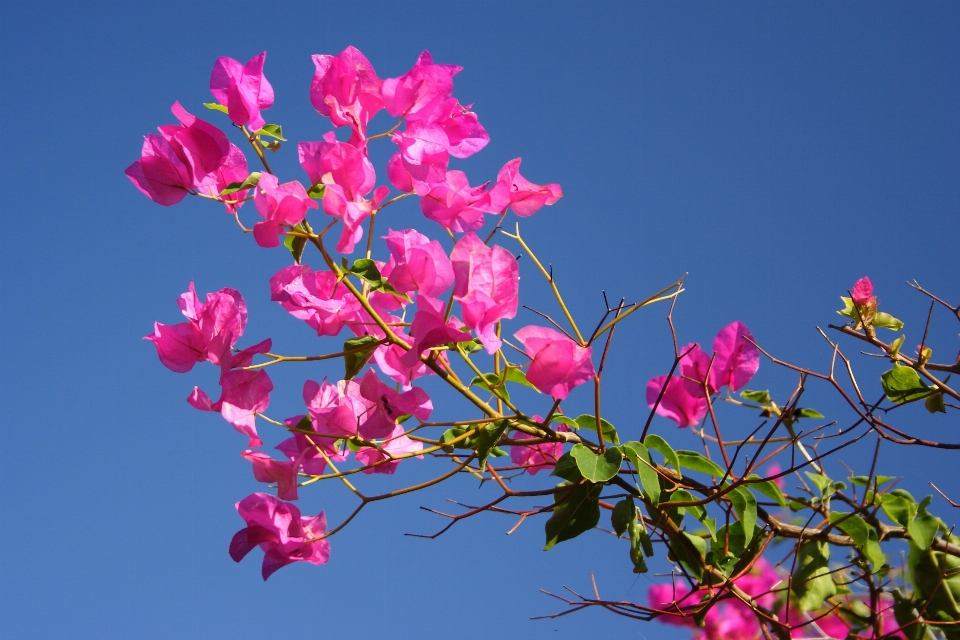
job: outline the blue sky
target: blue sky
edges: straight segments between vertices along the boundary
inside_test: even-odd
[[[960,8],[951,3],[600,3],[487,1],[400,3],[2,3],[0,112],[6,125],[0,156],[6,181],[0,260],[4,485],[0,500],[0,631],[10,638],[229,638],[297,633],[325,637],[448,638],[572,638],[598,632],[625,638],[683,637],[674,630],[590,612],[545,622],[528,619],[560,608],[537,590],[588,589],[591,571],[610,598],[643,600],[651,578],[632,575],[623,544],[597,531],[542,553],[542,522],[529,522],[507,537],[514,520],[494,514],[459,525],[435,542],[402,536],[436,530],[440,521],[417,507],[452,508],[444,499],[479,500],[475,483],[465,480],[369,509],[334,544],[328,566],[292,566],[261,583],[258,551],[238,566],[227,555],[228,540],[242,524],[232,504],[259,487],[239,453],[244,440],[217,416],[196,412],[182,400],[194,385],[217,388],[210,366],[179,376],[162,367],[144,336],[155,321],[177,322],[176,298],[193,279],[201,292],[234,286],[246,297],[251,317],[243,345],[271,336],[280,353],[332,351],[270,300],[267,279],[286,262],[283,254],[258,248],[215,206],[189,200],[171,209],[155,205],[131,187],[122,170],[138,156],[142,136],[171,121],[174,101],[222,126],[227,122],[203,114],[211,65],[221,54],[244,60],[264,50],[277,101],[267,115],[293,140],[317,140],[330,126],[307,102],[313,53],[336,53],[352,43],[367,55],[382,78],[403,74],[425,48],[439,61],[463,65],[454,95],[473,106],[492,139],[486,150],[460,164],[475,184],[492,178],[505,161],[521,155],[526,178],[562,184],[566,198],[523,223],[523,234],[554,271],[573,311],[589,326],[602,310],[601,291],[635,300],[690,272],[675,318],[682,342],[709,342],[719,328],[739,318],[774,354],[823,371],[830,351],[814,328],[835,321],[839,298],[859,276],[870,274],[884,307],[907,322],[908,344],[917,343],[927,307],[903,282],[911,278],[951,300],[960,300]],[[652,309],[619,329],[605,376],[605,416],[632,438],[646,416],[641,389],[671,363],[665,309]],[[921,494],[925,480],[956,485],[947,456],[927,450],[886,451],[880,468],[915,476],[905,485]],[[301,381],[337,375],[333,364],[276,371],[272,411],[299,414]],[[331,484],[302,492],[305,513],[324,509],[335,522],[353,507],[349,496]],[[527,264],[522,270],[522,301],[553,314],[548,289]],[[795,379],[764,362],[755,385],[787,394]],[[920,412],[909,417],[928,436],[956,431],[956,418],[929,421]],[[302,179],[292,144],[275,155],[281,179]],[[955,351],[956,329],[938,314],[933,333],[947,355]],[[832,419],[846,416],[828,392],[811,390],[811,401]],[[391,226],[426,225],[412,203],[402,203]],[[756,417],[730,412],[729,433],[747,432]],[[681,446],[695,442],[664,419],[655,426]],[[879,363],[865,362],[862,377],[878,391]],[[394,482],[415,480],[422,471],[402,468]],[[394,486],[388,479],[370,478],[369,487]],[[862,465],[863,453],[851,452],[844,461]],[[512,328],[536,322],[528,312]]]

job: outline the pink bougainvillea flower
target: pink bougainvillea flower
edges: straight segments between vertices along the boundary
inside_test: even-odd
[[[489,142],[489,136],[479,121],[477,115],[459,103],[456,99],[451,97],[438,106],[430,121],[441,129],[447,137],[447,150],[450,155],[459,158],[466,158],[484,148]]]
[[[436,222],[445,228],[458,233],[476,230],[484,225],[484,209],[480,205],[485,196],[486,185],[471,187],[465,174],[460,171],[447,171],[443,181],[431,185],[429,191],[421,197],[421,210],[426,217]]]
[[[362,447],[354,454],[357,460],[366,467],[362,471],[367,474],[376,473],[391,474],[395,472],[401,461],[392,457],[411,454],[423,450],[423,443],[407,437],[402,426],[396,425],[392,431],[385,436],[385,440],[378,448],[370,447]],[[375,464],[384,460],[391,460],[380,464]],[[413,456],[422,459],[422,455]]]
[[[767,466],[763,473],[763,477],[769,478],[770,477],[781,473],[782,469],[779,463],[773,462]],[[778,477],[772,481],[782,490],[784,485],[784,481],[783,477]]]
[[[171,326],[155,323],[154,334],[143,337],[154,343],[162,363],[174,372],[182,373],[191,370],[196,363],[208,360],[217,365],[222,365],[225,358],[230,357],[230,351],[243,332],[246,324],[247,312],[242,296],[235,290],[226,288],[214,293],[207,294],[206,302],[200,303],[195,290],[193,281],[188,291],[181,295],[178,304],[189,321]]]
[[[404,116],[411,120],[436,110],[453,94],[453,76],[463,69],[459,66],[434,64],[432,57],[428,51],[423,51],[412,69],[402,76],[384,80],[381,89],[384,106],[392,116]]]
[[[374,186],[376,175],[372,164],[364,152],[353,145],[337,141],[332,132],[327,132],[322,142],[302,142],[298,147],[300,163],[314,184],[321,183],[326,185],[323,200],[323,208],[327,215],[340,217],[344,228],[336,250],[342,253],[350,253],[362,237],[362,222],[378,207],[390,190],[384,186],[375,190],[373,201],[363,198]]]
[[[274,386],[266,372],[262,370],[249,370],[237,369],[222,373],[220,383],[223,390],[220,399],[215,402],[203,391],[196,386],[187,399],[188,403],[199,410],[218,412],[239,432],[249,437],[249,447],[261,446],[263,442],[258,436],[255,423],[256,414],[265,411],[269,405],[269,395]]]
[[[364,422],[359,427],[360,435],[368,440],[388,437],[394,430],[397,418],[403,415],[411,415],[422,420],[428,419],[433,408],[432,402],[425,391],[416,387],[399,394],[391,387],[383,383],[372,369],[369,369],[360,381],[360,395],[373,405],[368,409]]]
[[[262,52],[243,65],[237,60],[227,57],[222,57],[217,60],[212,71],[210,81],[210,90],[219,104],[227,107],[230,120],[237,125],[246,126],[254,132],[262,128],[265,122],[260,112],[272,106],[274,99],[274,93],[272,87],[263,74],[263,67],[266,53]]]
[[[873,285],[871,281],[868,277],[862,277],[854,285],[851,291],[852,300],[857,305],[862,307],[869,305],[869,304],[873,298]]]
[[[229,184],[243,182],[249,174],[246,158],[240,149],[231,143],[227,157],[219,168],[207,175],[196,187],[198,192],[207,195],[217,197]],[[223,197],[227,212],[233,214],[243,205],[249,190],[243,190]]]
[[[425,124],[415,120],[409,124],[404,131],[396,133],[391,138],[394,143],[398,145],[399,151],[388,167],[388,177],[398,189],[409,184],[411,189],[400,189],[406,191],[413,191],[422,196],[429,191],[430,185],[444,181],[449,161],[450,142],[446,133],[438,126]]]
[[[511,445],[510,450],[511,461],[517,466],[526,468],[527,474],[536,475],[540,470],[551,469],[555,466],[557,461],[563,454],[563,442],[546,442],[529,445]],[[515,440],[525,440],[534,439],[535,437],[520,431],[516,431],[511,434],[511,438]],[[555,430],[560,433],[568,431],[567,425],[559,424]],[[542,422],[542,417],[535,414],[532,418],[534,422]]]
[[[323,435],[338,438],[349,438],[357,435],[359,423],[364,419],[374,404],[362,396],[359,384],[352,380],[341,380],[334,385],[325,381],[320,384],[309,379],[304,384],[303,393],[304,400],[308,408],[314,430]]]
[[[430,297],[437,297],[449,288],[453,282],[453,267],[446,253],[438,241],[432,240],[412,229],[401,231],[389,230],[385,238],[387,247],[392,257],[388,280],[395,290],[401,293],[417,292]]]
[[[151,134],[146,136],[140,158],[126,169],[126,175],[140,191],[159,204],[169,206],[180,202],[191,189],[206,188],[210,182],[216,179],[216,174],[228,160],[232,146],[223,132],[213,125],[191,115],[177,101],[170,109],[182,124],[178,125],[164,125],[158,128],[162,135]],[[230,162],[236,164],[239,160],[235,158]]]
[[[373,358],[379,369],[384,375],[401,384],[405,390],[409,390],[414,379],[427,375],[432,375],[433,371],[418,359],[413,367],[406,366],[401,359],[408,351],[395,344],[383,344],[374,351]],[[395,330],[394,333],[409,344],[413,342],[412,338],[406,334]]]
[[[455,277],[454,298],[461,304],[464,324],[475,331],[488,353],[493,354],[500,348],[501,340],[496,336],[495,327],[497,321],[515,317],[518,305],[519,269],[516,258],[500,246],[488,247],[471,231],[463,236],[453,249],[451,256]]]
[[[268,455],[259,451],[248,450],[241,453],[241,456],[251,462],[255,479],[259,482],[268,483],[277,483],[278,491],[278,497],[283,500],[298,500],[297,485],[297,475],[300,461],[282,461],[273,459]]]
[[[711,364],[711,357],[700,348],[699,344],[692,343],[683,347],[679,352],[681,356],[680,365],[680,371],[684,386],[689,394],[695,397],[705,397],[703,381],[707,380],[707,386],[708,392],[713,395],[717,390],[712,386],[713,376],[707,379]]]
[[[258,245],[266,248],[277,247],[280,243],[279,236],[285,226],[295,226],[304,220],[307,209],[318,208],[318,204],[308,196],[303,186],[297,180],[279,185],[277,178],[273,174],[263,173],[255,189],[254,203],[259,213],[266,219],[254,225],[253,234]]]
[[[532,359],[526,371],[527,380],[542,392],[560,400],[564,399],[573,388],[591,379],[596,375],[591,359],[592,347],[582,347],[565,335],[551,328],[535,326],[526,326],[513,335],[524,345],[527,355]]]
[[[461,331],[462,323],[454,317],[445,320],[445,303],[441,300],[435,299],[422,294],[417,299],[417,311],[412,322],[410,330],[415,339],[411,349],[401,356],[400,361],[403,365],[409,368],[414,368],[425,350],[445,344],[471,341],[473,337],[469,332]]]
[[[648,591],[649,606],[665,613],[657,619],[668,624],[695,628],[694,640],[761,640],[762,636],[756,615],[750,607],[735,598],[723,600],[711,607],[704,617],[702,627],[697,627],[693,614],[708,591],[702,588],[692,592],[688,584],[679,580],[673,584],[660,584],[651,586]],[[760,557],[750,571],[734,580],[734,584],[755,599],[760,606],[769,608],[775,603],[776,595],[773,590],[781,579],[772,565]]]
[[[519,216],[524,217],[532,215],[545,205],[551,205],[558,201],[563,195],[560,184],[537,185],[528,181],[520,175],[519,168],[522,158],[517,158],[508,162],[499,172],[495,183],[488,193],[483,204],[491,212],[501,213],[509,207]]]
[[[674,376],[661,376],[651,379],[646,388],[646,400],[650,408],[656,407],[656,414],[676,421],[679,427],[694,426],[705,416],[708,407],[706,398],[693,396],[687,390],[682,378]],[[658,405],[657,400],[666,383],[666,390]]]
[[[296,506],[264,493],[253,493],[236,504],[237,510],[248,526],[237,532],[231,541],[229,551],[232,559],[239,563],[254,547],[259,546],[265,553],[262,568],[262,574],[264,581],[277,570],[293,562],[304,561],[319,565],[328,562],[330,551],[329,542],[323,537],[326,532],[326,520],[323,512],[314,517],[303,517]]]
[[[282,452],[288,460],[297,462],[304,473],[310,475],[318,475],[323,474],[326,468],[326,458],[335,461],[344,461],[350,456],[350,450],[344,445],[337,446],[338,439],[334,438],[308,434],[300,431],[295,431],[293,436],[283,441],[275,448]],[[283,422],[290,428],[297,427],[306,416],[298,415],[287,419]],[[315,426],[311,420],[311,425],[315,430]]]
[[[348,322],[356,321],[362,308],[359,302],[344,285],[338,282],[335,274],[328,271],[315,272],[306,265],[292,265],[277,272],[270,280],[271,292],[271,300],[279,302],[291,315],[306,322],[310,326],[316,330],[319,336],[336,336]]]
[[[714,339],[713,348],[715,355],[712,369],[710,386],[717,390],[724,386],[729,386],[732,391],[736,391],[744,387],[756,373],[759,367],[759,351],[753,343],[754,338],[746,326],[736,320],[722,329]]]
[[[311,103],[320,114],[329,117],[334,126],[350,126],[358,140],[364,140],[366,136],[366,129],[370,120],[383,106],[380,90],[382,82],[377,76],[373,67],[364,55],[354,47],[349,46],[336,56],[326,55],[316,55],[312,56],[316,71],[311,84],[310,95]]]

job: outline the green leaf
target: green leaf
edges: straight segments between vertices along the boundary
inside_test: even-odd
[[[772,400],[768,390],[758,391],[744,389],[740,392],[740,396],[744,399],[750,401],[763,405],[768,405]]]
[[[689,450],[677,450],[676,454],[680,466],[691,470],[700,472],[719,478],[725,477],[725,472],[721,467],[698,452]]]
[[[916,516],[917,512],[917,507],[916,502],[910,494],[904,490],[896,489],[881,496],[881,508],[890,520],[906,529]]]
[[[579,429],[579,426],[576,421],[568,416],[561,414],[554,414],[551,419],[551,423],[558,422],[566,425],[575,429]]]
[[[637,517],[636,506],[632,498],[628,497],[620,501],[615,505],[611,515],[611,523],[614,531],[618,538],[623,536],[626,531],[630,523],[636,521]]]
[[[905,334],[900,336],[893,341],[890,346],[890,357],[896,360],[897,356],[902,345],[905,339]]]
[[[752,540],[757,519],[757,503],[756,499],[752,493],[744,487],[737,487],[729,493],[730,498],[739,519],[742,525],[747,545]]]
[[[657,451],[664,455],[665,463],[673,466],[678,475],[682,476],[679,459],[677,455],[667,442],[661,437],[655,434],[648,434],[644,441],[644,443],[648,449],[652,449]]]
[[[559,477],[572,483],[578,482],[582,477],[576,461],[568,450],[559,458],[551,474],[553,476]]]
[[[887,562],[878,542],[877,532],[864,521],[859,515],[840,512],[832,512],[829,517],[830,522],[835,524],[846,534],[851,537],[875,570],[878,570]]]
[[[529,382],[524,372],[518,368],[509,367],[506,371],[506,382],[510,382],[522,385],[534,390],[538,393],[542,392]]]
[[[823,419],[824,417],[821,413],[811,408],[801,408],[796,411],[795,415],[799,418],[804,418]]]
[[[900,404],[924,398],[931,392],[931,388],[922,381],[916,371],[908,367],[896,363],[893,368],[881,375],[881,382],[887,398],[893,402]]]
[[[782,492],[775,482],[771,480],[767,480],[760,482],[752,482],[744,486],[776,501],[782,507],[787,507],[787,503]],[[758,480],[761,478],[756,474],[752,474],[746,479],[751,480]]]
[[[855,308],[855,306],[851,298],[842,296],[841,299],[845,305],[844,309],[837,311],[838,314],[852,319],[855,321],[859,322],[860,318]]]
[[[850,478],[852,484],[860,486],[873,487],[873,482],[868,476],[855,476]],[[875,478],[877,487],[881,486],[895,479],[894,477],[890,476],[877,475]]]
[[[601,418],[600,423],[601,424],[602,436],[605,441],[615,444],[619,444],[619,439],[616,431],[612,424]],[[575,419],[578,427],[587,429],[597,432],[597,427],[596,416],[589,414],[584,414]]]
[[[307,194],[310,198],[315,199],[322,200],[325,193],[326,185],[321,183],[319,184],[314,184],[307,190]]]
[[[487,458],[493,451],[508,425],[508,421],[499,421],[492,424],[487,425],[478,433],[476,446],[477,460],[481,471],[484,471]]]
[[[940,528],[941,522],[939,518],[928,514],[920,515],[910,522],[907,528],[913,543],[922,550],[928,549],[932,544],[936,535]]]
[[[228,113],[228,108],[218,103],[203,103],[203,106],[211,110],[219,111],[224,113]]]
[[[254,133],[259,136],[269,136],[285,142],[287,141],[282,134],[282,126],[275,124],[265,124],[262,128]]]
[[[921,624],[915,624],[917,620],[921,619],[916,602],[912,599],[904,597],[898,588],[891,591],[894,599],[894,604],[893,608],[894,616],[902,632],[905,633],[908,640],[923,640],[927,635],[926,626]]]
[[[884,312],[877,312],[874,317],[871,324],[875,327],[880,327],[889,329],[895,331],[900,331],[904,325],[902,321]]]
[[[373,259],[361,258],[354,261],[353,265],[349,267],[348,271],[369,282],[378,283],[383,279]]]
[[[821,608],[825,599],[836,594],[836,586],[831,578],[829,566],[829,547],[827,543],[822,541],[808,541],[801,544],[797,552],[796,563],[796,569],[791,579],[792,588],[797,598],[796,605],[801,612],[816,610]]]
[[[595,453],[583,444],[577,443],[571,450],[571,455],[576,462],[582,476],[591,482],[600,483],[605,482],[616,476],[622,464],[623,458],[623,451],[618,447],[610,448],[599,454]]]
[[[942,392],[937,391],[931,394],[925,401],[925,408],[931,413],[941,412],[942,413],[946,413],[944,397]]]
[[[264,148],[269,150],[275,153],[282,145],[280,141],[276,140],[265,140],[259,137],[258,139],[260,143]]]
[[[253,172],[241,182],[233,182],[226,186],[219,194],[221,197],[252,188],[258,184],[262,174],[259,172]]]
[[[545,525],[546,541],[544,551],[548,550],[560,542],[574,538],[596,527],[599,522],[600,516],[599,498],[603,485],[591,484],[561,485],[561,490],[554,494],[555,507],[551,516]]]
[[[805,474],[818,489],[821,492],[819,498],[824,501],[828,500],[837,490],[846,489],[846,484],[842,482],[835,482],[825,476],[811,472],[805,472]]]
[[[287,235],[284,240],[284,246],[288,248],[296,264],[300,264],[307,241],[306,237]],[[295,226],[294,230],[306,232],[306,231],[302,223]]]
[[[683,531],[684,540],[669,540],[668,547],[670,551],[670,557],[681,563],[692,576],[699,580],[703,573],[702,563],[701,559],[706,555],[706,541],[702,538]]]
[[[483,378],[476,376],[470,381],[470,386],[475,386],[483,389],[499,397],[508,401],[510,400],[510,395],[504,385],[501,377],[494,373],[486,373]]]
[[[343,352],[354,351],[344,355],[345,373],[345,380],[350,380],[358,374],[369,360],[380,343],[380,339],[374,336],[367,335],[348,339],[344,342]]]
[[[659,502],[661,490],[659,480],[659,476],[653,467],[649,452],[643,444],[633,441],[623,444],[624,453],[636,469],[644,494],[655,507]]]

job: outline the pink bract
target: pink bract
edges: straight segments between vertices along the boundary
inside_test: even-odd
[[[563,453],[563,442],[546,442],[529,445],[511,445],[510,450],[511,461],[514,465],[525,468],[528,474],[535,475],[541,470],[552,469]],[[518,431],[511,433],[511,438],[515,440],[525,440],[534,439],[534,436]],[[568,427],[563,424],[558,424],[555,430],[559,432],[568,432]],[[540,422],[543,418],[537,414],[531,417],[534,422]]]
[[[446,99],[452,95],[453,87],[453,76],[461,70],[459,66],[434,64],[432,57],[428,51],[423,51],[413,68],[403,76],[384,80],[381,90],[385,109],[394,117],[402,115],[412,120],[422,118],[442,106]]]
[[[326,520],[323,512],[314,517],[303,517],[296,506],[264,493],[253,493],[236,504],[237,510],[248,526],[237,532],[231,541],[229,551],[232,559],[238,563],[257,545],[265,552],[262,568],[262,574],[264,581],[277,570],[293,562],[304,561],[317,565],[327,563],[330,553],[329,541],[322,538],[326,532]]]
[[[657,414],[675,421],[679,427],[696,426],[705,415],[707,411],[707,398],[692,396],[687,390],[683,380],[678,376],[661,376],[653,378],[646,386],[646,398],[648,406],[652,408],[656,407]],[[657,400],[666,383],[666,390],[658,405]]]
[[[209,185],[217,181],[217,174],[229,160],[232,169],[241,163],[235,152],[231,159],[232,146],[223,132],[213,125],[193,116],[177,102],[170,109],[182,124],[178,125],[164,125],[159,128],[161,135],[152,134],[145,137],[140,159],[129,166],[125,172],[128,177],[139,190],[157,203],[167,206],[178,203],[194,188],[209,192]]]
[[[425,391],[415,387],[402,393],[383,383],[372,369],[368,369],[360,382],[360,395],[370,403],[365,418],[359,428],[360,435],[367,439],[376,439],[388,437],[394,430],[398,418],[403,415],[410,415],[426,421],[429,417],[433,408],[432,402]]]
[[[542,392],[560,400],[565,399],[573,388],[591,379],[596,375],[591,359],[592,351],[591,347],[582,347],[573,340],[554,329],[536,326],[527,326],[513,334],[524,345],[527,355],[532,358],[526,373],[527,380]]]
[[[359,383],[351,380],[341,380],[334,385],[325,381],[321,384],[308,380],[304,383],[303,396],[311,417],[313,427],[318,433],[331,438],[349,438],[357,435],[359,425],[373,406],[373,403],[361,396]]]
[[[551,205],[558,201],[563,195],[560,185],[556,184],[538,185],[530,182],[521,176],[519,172],[521,158],[517,158],[507,163],[500,171],[495,183],[487,195],[484,205],[494,212],[504,212],[509,206],[519,216],[524,217],[532,215],[545,205]]]
[[[456,317],[445,319],[445,302],[421,294],[417,299],[417,311],[412,322],[410,330],[415,339],[411,349],[401,356],[400,361],[404,366],[412,369],[418,363],[423,352],[431,348],[450,343],[457,343],[470,341],[474,338],[470,333],[460,330],[463,325]]]
[[[382,82],[377,76],[373,67],[364,55],[353,46],[349,46],[336,56],[326,55],[316,55],[312,57],[316,70],[311,84],[310,93],[311,103],[320,114],[329,117],[334,126],[351,126],[358,141],[366,139],[366,128],[370,120],[383,106],[380,90]]]
[[[279,186],[277,177],[268,173],[264,173],[255,189],[254,203],[259,213],[266,219],[254,225],[254,236],[258,246],[270,248],[280,246],[279,236],[284,230],[285,226],[295,226],[304,220],[307,209],[318,208],[318,204],[307,196],[306,189],[297,181],[292,181]]]
[[[392,459],[395,456],[411,454],[423,450],[423,442],[412,440],[406,436],[403,427],[397,424],[392,431],[385,436],[385,440],[378,448],[364,447],[358,450],[355,455],[357,461],[366,466],[386,460],[390,461],[363,469],[363,473],[369,474],[374,473],[391,474],[395,472],[401,461]],[[423,455],[417,455],[412,457],[423,459]]]
[[[258,436],[255,423],[256,414],[265,411],[269,405],[269,394],[275,388],[264,370],[245,370],[239,369],[225,372],[221,375],[222,394],[219,400],[215,402],[203,391],[196,386],[187,399],[188,403],[199,410],[218,412],[239,432],[249,437],[249,447],[261,446],[263,442]]]
[[[299,460],[291,461],[285,461],[275,460],[263,452],[248,450],[241,453],[242,457],[251,462],[255,479],[259,482],[268,483],[277,483],[278,489],[278,497],[283,500],[297,500],[297,475],[299,467]]]
[[[387,247],[391,254],[393,265],[388,280],[395,290],[401,293],[417,292],[430,297],[437,297],[449,288],[453,282],[454,277],[452,264],[446,253],[438,241],[430,239],[413,229],[401,231],[389,231],[385,238]]]
[[[292,265],[277,272],[270,280],[271,300],[279,302],[293,316],[305,321],[310,326],[316,330],[319,336],[336,336],[348,322],[357,321],[362,308],[359,302],[342,283],[338,282],[335,274],[329,271],[314,272],[308,265]]]
[[[851,291],[852,301],[859,306],[867,306],[873,297],[873,285],[871,281],[868,277],[863,277],[856,281]]]
[[[263,67],[266,53],[262,52],[243,65],[237,60],[227,57],[219,58],[213,68],[210,80],[210,90],[219,104],[227,107],[230,120],[237,125],[248,126],[252,133],[264,127],[265,122],[260,112],[272,106],[274,99],[274,93],[272,87],[263,74]]]
[[[500,246],[488,247],[472,231],[463,236],[453,249],[451,256],[455,277],[454,298],[462,307],[464,324],[475,332],[488,353],[492,354],[500,348],[501,340],[496,336],[495,327],[497,321],[515,317],[518,305],[519,279],[519,268],[516,258]]]
[[[713,349],[715,353],[713,367],[711,371],[711,387],[718,390],[724,386],[729,386],[732,391],[737,391],[746,385],[759,369],[760,352],[754,344],[754,339],[748,328],[737,320],[722,329],[715,338],[713,344]]]
[[[443,181],[430,185],[429,191],[421,197],[421,210],[426,217],[436,222],[445,228],[458,233],[476,230],[484,225],[484,209],[481,203],[484,201],[486,185],[471,187],[465,174],[460,171],[447,171]]]

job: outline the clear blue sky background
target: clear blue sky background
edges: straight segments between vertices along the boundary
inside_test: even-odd
[[[628,638],[681,637],[678,631],[593,612],[540,622],[527,618],[561,609],[537,590],[586,589],[594,571],[604,597],[643,600],[651,578],[631,574],[624,545],[599,531],[542,553],[542,522],[530,522],[506,537],[514,519],[492,515],[460,525],[435,542],[403,537],[404,532],[433,532],[442,522],[417,506],[454,509],[444,498],[481,499],[471,479],[369,509],[335,540],[329,565],[287,567],[265,584],[259,579],[259,551],[238,566],[227,555],[228,540],[242,524],[232,504],[259,487],[239,453],[244,440],[217,416],[193,411],[183,400],[194,384],[217,390],[212,366],[177,376],[159,365],[153,348],[141,339],[154,321],[177,322],[176,298],[194,278],[201,293],[229,286],[243,291],[252,317],[242,345],[270,336],[282,354],[333,351],[269,300],[267,279],[287,258],[255,246],[216,206],[190,200],[172,209],[152,204],[130,185],[122,171],[139,153],[141,136],[172,120],[168,107],[176,100],[202,116],[210,68],[221,54],[245,60],[264,49],[277,100],[267,120],[281,123],[290,140],[317,140],[330,125],[309,107],[310,55],[360,47],[383,78],[403,74],[426,47],[438,61],[463,65],[455,95],[474,106],[493,141],[482,153],[460,164],[476,183],[492,178],[504,162],[519,155],[531,181],[562,183],[566,198],[524,223],[524,233],[554,270],[576,314],[591,326],[602,307],[600,291],[636,300],[690,271],[676,317],[681,340],[708,342],[719,328],[738,318],[775,354],[823,370],[830,352],[813,327],[834,321],[839,296],[861,275],[871,275],[884,306],[907,322],[908,345],[917,344],[925,310],[921,297],[902,284],[912,278],[955,301],[960,299],[960,9],[956,3],[579,3],[565,2],[305,3],[4,3],[0,8],[0,110],[5,127],[0,154],[5,182],[0,289],[3,418],[0,514],[0,635],[9,638],[230,638],[295,636],[337,638],[580,638],[589,633]],[[645,415],[643,384],[670,366],[664,309],[653,309],[619,330],[607,372],[605,414],[628,437],[635,437]],[[941,453],[885,449],[884,469],[916,476],[907,486],[921,493],[926,479],[956,487],[956,463]],[[276,371],[271,414],[299,414],[301,381],[338,373],[335,364]],[[354,504],[340,486],[304,489],[301,507],[339,521]],[[522,294],[527,302],[554,313],[545,286],[524,262]],[[755,385],[787,394],[794,379],[764,363]],[[956,435],[956,418],[925,421],[921,411],[909,425],[929,435]],[[946,360],[956,351],[956,328],[940,313],[934,331]],[[292,144],[275,156],[284,179],[302,179]],[[724,413],[727,433],[743,435],[757,421],[753,415]],[[392,481],[363,478],[366,488],[414,481],[425,473],[407,464]],[[848,417],[826,392],[810,400],[833,420]],[[390,226],[430,225],[406,202]],[[656,427],[682,447],[694,442],[663,419]],[[878,366],[869,362],[862,379],[876,393]],[[583,393],[572,398],[571,410],[588,404]],[[862,465],[863,454],[851,452],[843,460]],[[262,425],[270,445],[281,436]],[[512,329],[536,321],[529,312]],[[439,412],[454,413],[437,395]]]

